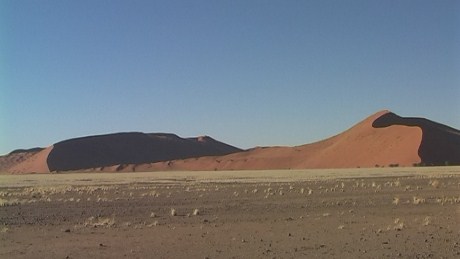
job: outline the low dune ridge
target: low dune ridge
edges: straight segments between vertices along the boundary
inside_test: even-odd
[[[148,134],[136,132],[130,133],[120,133],[85,137],[67,140],[55,144],[47,159],[47,163],[51,171],[61,171],[78,170],[99,167],[109,167],[121,164],[138,164],[155,162],[176,159],[183,159],[193,157],[221,155],[225,155],[242,150],[215,140],[209,137],[193,138],[181,138],[177,135],[165,133],[156,133]]]
[[[152,133],[148,134],[137,132],[128,132],[84,137],[66,140],[55,144],[45,149],[26,151],[15,151],[5,156],[0,157],[0,161],[3,165],[2,172],[13,173],[43,173],[59,171],[86,170],[92,170],[96,168],[107,171],[135,170],[137,164],[149,163],[177,159],[183,159],[192,157],[224,155],[242,150],[218,141],[208,136],[202,136],[194,138],[181,138],[175,134],[163,133]]]

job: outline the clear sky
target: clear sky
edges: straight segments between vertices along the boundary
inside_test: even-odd
[[[402,116],[422,116],[460,129],[460,1],[437,0],[427,1],[336,0],[303,1],[237,0],[184,1],[48,0],[35,1],[0,0],[0,155],[16,149],[50,145],[61,140],[81,136],[125,131],[170,132],[184,137],[206,135],[243,148],[256,146],[305,144],[339,133],[378,110],[389,109]]]

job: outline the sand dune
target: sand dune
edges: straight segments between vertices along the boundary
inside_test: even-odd
[[[39,152],[22,154],[22,158],[14,160],[13,157],[2,157],[0,161],[8,172],[15,173],[83,170],[92,171],[129,171],[188,170],[256,170],[279,169],[338,168],[375,167],[426,165],[460,165],[460,131],[423,118],[404,118],[385,110],[374,114],[342,133],[319,142],[293,147],[260,147],[247,150],[242,150],[206,136],[194,138],[181,138],[174,134],[158,133],[153,134],[137,133],[120,133],[71,139],[57,143]]]
[[[13,173],[46,173],[50,172],[47,162],[47,159],[50,153],[53,149],[53,146],[44,149],[36,153],[29,157],[25,160],[7,169],[8,172]]]
[[[15,150],[6,155],[2,156],[0,156],[0,172],[3,172],[12,167],[26,160],[37,153],[43,150],[43,148],[32,148],[30,149],[21,149]]]
[[[176,159],[182,159],[194,157],[220,155],[224,155],[242,150],[217,141],[209,137],[188,138],[188,139],[181,138],[176,135],[160,133],[155,134],[133,133],[118,133],[109,135],[93,136],[68,140],[55,144],[47,160],[49,167],[51,171],[63,171],[84,169],[96,167],[102,167],[111,166],[119,164],[138,164],[155,162]]]
[[[136,166],[135,170],[206,170],[285,169],[322,168],[342,168],[388,166],[412,166],[416,164],[437,165],[452,164],[460,164],[460,135],[458,130],[422,118],[403,118],[385,110],[374,114],[346,131],[340,134],[319,142],[295,147],[275,147],[257,148],[247,151],[219,157],[204,157],[200,158],[141,165]]]
[[[393,113],[386,113],[373,122],[373,127],[378,128],[394,127],[394,125],[398,125],[414,127],[419,127],[422,131],[422,139],[419,147],[418,154],[422,162],[427,165],[439,165],[460,164],[460,131],[450,127],[422,118],[403,118]]]
[[[4,170],[11,173],[22,173],[59,171],[82,170],[97,167],[106,168],[113,171],[132,168],[131,164],[149,163],[177,159],[183,159],[193,157],[223,155],[240,151],[242,150],[205,136],[194,138],[181,138],[174,134],[158,133],[149,134],[133,132],[134,133],[120,133],[85,137],[66,140],[58,143],[31,156],[24,160],[12,165]]]

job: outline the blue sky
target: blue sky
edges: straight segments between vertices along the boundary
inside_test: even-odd
[[[73,137],[124,131],[171,132],[184,137],[206,135],[243,148],[271,145],[294,145],[312,142],[339,133],[378,110],[389,109],[403,116],[422,116],[460,129],[460,1],[375,1],[371,0],[335,1],[116,1],[48,1],[0,0],[0,155],[18,148],[44,146]]]

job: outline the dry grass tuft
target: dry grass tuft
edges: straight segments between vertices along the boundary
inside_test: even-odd
[[[426,216],[423,221],[423,226],[427,226],[431,224],[431,219],[432,221],[431,217],[427,216]]]
[[[1,199],[0,197],[0,207],[12,206],[20,204],[20,201],[17,199],[13,199],[9,200]]]
[[[96,217],[90,217],[85,221],[84,225],[85,227],[89,226],[94,227],[104,227],[108,228],[114,226],[115,224],[115,218],[112,216],[111,218],[107,217],[100,217],[94,218]]]
[[[395,230],[400,231],[405,228],[405,224],[398,218],[396,218],[394,222],[395,224],[396,225],[392,228]]]
[[[439,181],[435,179],[436,180],[431,180],[429,181],[429,185],[430,185],[434,188],[438,188],[440,187],[440,183]]]
[[[425,198],[421,198],[419,197],[413,196],[413,204],[416,205],[422,204],[426,202],[426,199]]]
[[[158,221],[154,221],[154,222],[146,226],[149,227],[158,226],[159,224],[159,222]]]
[[[125,222],[122,224],[123,225],[121,226],[128,227],[132,226],[132,222]]]

